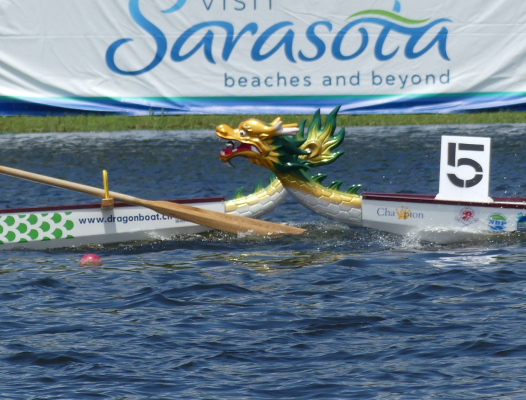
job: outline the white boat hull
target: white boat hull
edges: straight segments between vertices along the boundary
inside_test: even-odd
[[[91,204],[75,206],[0,210],[0,250],[25,249],[43,249],[134,241],[164,239],[181,234],[192,234],[210,230],[210,228],[159,214],[152,210],[146,208],[119,203],[114,208],[102,209],[99,204]],[[177,202],[218,212],[225,212],[225,203],[223,198],[205,199],[181,200]]]
[[[401,235],[414,235],[420,239],[442,243],[454,242],[484,235],[493,235],[514,232],[526,232],[526,199],[502,198],[495,198],[493,202],[482,203],[474,202],[448,201],[435,200],[434,196],[403,194],[364,193],[362,197],[362,225],[366,227]]]

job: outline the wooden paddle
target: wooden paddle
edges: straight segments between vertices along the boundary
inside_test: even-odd
[[[174,203],[166,201],[150,201],[131,196],[110,191],[109,196],[119,201],[151,209],[161,214],[177,218],[215,229],[232,233],[251,233],[265,235],[301,234],[306,230],[304,229],[238,216],[231,215],[186,205]],[[32,173],[17,169],[0,166],[0,173],[6,175],[83,193],[105,198],[105,191],[102,189]]]

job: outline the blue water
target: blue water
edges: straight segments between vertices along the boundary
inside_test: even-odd
[[[217,232],[179,237],[157,242],[47,251],[0,251],[0,399],[311,399],[318,398],[351,399],[526,399],[526,236],[505,236],[451,245],[439,245],[364,229],[353,229],[319,218],[289,199],[265,219],[307,227],[308,233],[300,237],[267,238],[243,237]],[[240,186],[251,186],[257,176],[266,179],[269,173],[243,160],[235,160],[235,171],[222,166],[217,157],[222,145],[210,131],[196,132],[1,135],[0,143],[1,164],[101,187],[100,169],[108,169],[112,190],[153,199],[229,196]],[[526,125],[350,128],[342,148],[347,153],[334,164],[318,171],[350,184],[363,183],[365,190],[437,193],[440,136],[444,134],[489,136],[493,138],[491,195],[525,196]],[[90,197],[1,176],[0,208],[92,202]],[[103,260],[103,267],[80,268],[77,261],[87,252],[96,252]]]

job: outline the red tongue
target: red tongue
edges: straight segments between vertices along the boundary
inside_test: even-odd
[[[221,153],[222,156],[228,156],[234,153],[236,153],[242,151],[251,151],[251,146],[252,145],[243,143],[236,147],[230,147],[224,148],[222,152]]]

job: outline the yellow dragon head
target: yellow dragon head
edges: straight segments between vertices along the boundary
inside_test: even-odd
[[[275,172],[274,164],[279,163],[279,159],[282,152],[279,151],[283,141],[279,139],[285,137],[293,138],[299,131],[298,124],[283,124],[280,118],[275,119],[272,123],[268,124],[256,119],[252,118],[240,123],[236,129],[234,129],[227,125],[220,125],[216,127],[216,133],[219,137],[228,141],[227,145],[220,154],[220,160],[230,166],[230,160],[236,157],[241,156],[247,158],[254,164],[266,167],[270,170]]]
[[[268,124],[256,119],[249,119],[242,122],[234,129],[227,125],[220,125],[216,127],[216,136],[228,141],[226,147],[220,152],[220,160],[230,166],[230,162],[233,158],[241,156],[249,159],[252,163],[265,167],[275,173],[292,173],[333,162],[344,152],[332,152],[333,148],[337,147],[343,140],[345,133],[343,127],[338,134],[333,135],[336,127],[336,117],[339,106],[328,115],[325,126],[322,127],[320,111],[316,112],[305,136],[304,129],[306,121],[303,121],[299,124],[283,124],[281,118],[275,119],[272,123]]]

